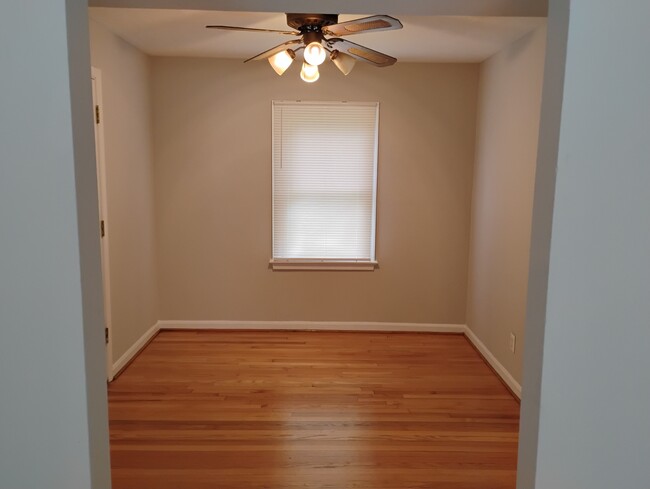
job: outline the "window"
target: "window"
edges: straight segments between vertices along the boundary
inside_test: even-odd
[[[377,168],[378,103],[324,102],[273,102],[273,257],[272,264],[274,269],[326,268],[331,269],[373,269],[375,265],[376,182]]]

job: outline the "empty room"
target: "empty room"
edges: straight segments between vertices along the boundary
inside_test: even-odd
[[[113,488],[199,488],[382,487],[515,488],[529,251],[547,21],[543,16],[364,14],[296,14],[228,11],[90,7],[89,16],[106,334],[108,397]]]
[[[649,292],[650,122],[648,0],[433,0],[281,1],[237,0],[32,0],[0,3],[0,461],[0,487],[10,489],[221,488],[401,488],[636,489],[650,486]]]

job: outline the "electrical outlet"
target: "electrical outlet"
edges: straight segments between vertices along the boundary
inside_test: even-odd
[[[515,334],[511,332],[510,334],[509,343],[509,348],[512,353],[515,353],[516,345],[516,336]]]

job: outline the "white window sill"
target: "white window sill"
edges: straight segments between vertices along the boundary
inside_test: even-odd
[[[278,271],[285,270],[318,270],[333,271],[338,270],[361,271],[372,271],[378,267],[378,261],[333,260],[301,259],[281,260],[283,259],[272,259],[270,262],[271,268]]]

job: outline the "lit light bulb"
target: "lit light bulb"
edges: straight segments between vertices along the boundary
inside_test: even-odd
[[[302,69],[300,75],[302,80],[309,83],[313,83],[319,79],[319,73],[318,66],[307,64],[309,63],[303,62]]]
[[[345,75],[347,75],[351,72],[355,65],[356,61],[353,57],[344,53],[339,52],[338,50],[335,50],[331,53],[330,58],[337,68]]]
[[[269,62],[278,75],[282,75],[291,65],[295,57],[295,52],[290,49],[288,50],[282,51],[268,58]]]
[[[304,56],[305,61],[311,65],[317,66],[323,63],[327,55],[326,51],[323,47],[320,42],[315,41],[310,43],[305,47]]]

